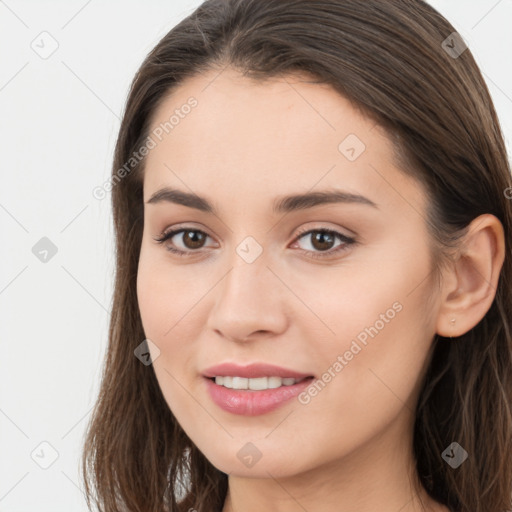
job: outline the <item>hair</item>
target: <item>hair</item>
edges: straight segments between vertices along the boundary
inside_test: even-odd
[[[101,389],[87,429],[82,457],[82,470],[87,501],[103,512],[128,510],[132,512],[221,511],[228,490],[227,475],[213,466],[187,436],[166,404],[153,370],[134,357],[134,350],[145,338],[137,301],[136,280],[143,227],[143,158],[119,180],[119,172],[140,148],[149,135],[152,119],[160,104],[189,77],[230,66],[256,81],[299,72],[331,87],[384,129],[392,142],[401,172],[415,178],[423,187],[428,201],[427,223],[433,257],[434,275],[438,276],[472,220],[485,212],[496,216],[504,227],[506,253],[493,303],[481,321],[467,333],[453,339],[435,335],[415,414],[413,450],[418,480],[431,497],[456,512],[501,512],[511,509],[512,481],[511,413],[512,379],[512,258],[511,249],[512,209],[505,192],[511,185],[511,173],[500,125],[487,86],[469,49],[457,57],[448,54],[441,43],[456,30],[439,12],[421,0],[207,0],[166,34],[144,60],[131,85],[115,149],[112,171],[112,201],[116,248],[116,273],[107,353],[103,365]],[[455,440],[469,453],[469,458],[455,470],[442,459],[442,452]]]

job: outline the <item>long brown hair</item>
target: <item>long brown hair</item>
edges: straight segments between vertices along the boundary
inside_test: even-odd
[[[100,393],[85,438],[82,466],[88,504],[92,502],[103,512],[127,511],[134,512],[188,511],[220,512],[227,492],[227,475],[214,468],[181,429],[165,401],[151,366],[144,366],[134,355],[134,349],[145,339],[136,295],[136,277],[143,227],[143,200],[142,177],[144,158],[132,160],[149,136],[151,117],[166,96],[189,76],[229,65],[258,80],[300,71],[334,88],[387,131],[396,148],[396,157],[401,169],[421,182],[429,198],[428,223],[437,272],[471,221],[484,212],[493,214],[503,223],[507,253],[492,306],[477,326],[458,338],[448,339],[435,334],[432,357],[418,402],[414,432],[414,449],[418,478],[432,498],[458,512],[501,512],[511,509],[512,475],[511,418],[512,376],[512,300],[511,205],[506,196],[512,190],[509,164],[499,122],[485,83],[469,49],[464,49],[451,24],[423,0],[207,0],[176,26],[157,45],[145,59],[132,82],[115,150],[111,187],[116,246],[116,271],[108,350],[104,364]],[[469,453],[469,459],[453,470],[440,455],[455,440]]]

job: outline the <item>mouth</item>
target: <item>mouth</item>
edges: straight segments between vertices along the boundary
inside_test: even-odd
[[[297,381],[307,377],[311,377],[311,374],[301,372],[272,364],[255,362],[247,365],[242,365],[230,362],[225,362],[205,369],[201,374],[208,378],[214,378],[221,377],[228,380],[226,381],[229,387],[229,377],[240,379],[256,380],[263,378],[271,379],[271,385],[277,385],[277,378],[284,380],[284,384],[291,381],[286,379],[294,379]],[[219,385],[225,385],[222,381]]]
[[[314,377],[313,375],[266,363],[252,363],[248,365],[242,365],[230,362],[225,362],[204,370],[202,374],[210,399],[221,409],[234,415],[254,416],[268,413],[283,406],[309,386]]]
[[[313,376],[297,378],[290,377],[270,376],[251,378],[238,376],[224,375],[220,375],[213,377],[206,377],[211,381],[217,385],[229,389],[238,390],[261,391],[272,389],[277,389],[282,387],[293,386],[307,379],[313,379]]]
[[[269,413],[292,402],[292,399],[301,393],[310,385],[314,378],[310,376],[301,378],[263,377],[253,378],[219,375],[214,377],[203,377],[210,399],[222,410],[231,414],[242,416],[256,416]]]

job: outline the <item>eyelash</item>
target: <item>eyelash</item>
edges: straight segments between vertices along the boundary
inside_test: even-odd
[[[317,232],[332,235],[344,242],[336,248],[325,251],[314,252],[303,249],[298,249],[302,252],[307,253],[309,258],[318,259],[330,257],[334,254],[347,250],[351,246],[357,244],[356,239],[347,236],[334,230],[323,228],[317,228],[313,229],[306,229],[298,233],[294,240],[294,243],[306,235]],[[160,237],[154,239],[158,244],[163,244],[168,240],[180,233],[190,231],[208,236],[208,234],[198,229],[184,227],[164,233],[162,233]],[[181,257],[200,252],[196,250],[183,251],[166,245],[166,250]]]

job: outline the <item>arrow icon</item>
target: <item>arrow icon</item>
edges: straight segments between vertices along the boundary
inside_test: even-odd
[[[243,240],[239,243],[236,249],[237,254],[247,263],[251,263],[257,259],[263,251],[261,246],[253,237],[249,236]]]
[[[44,236],[32,247],[31,251],[34,255],[40,262],[45,263],[49,262],[55,255],[58,251],[57,247],[49,238]]]
[[[261,451],[252,443],[248,442],[238,451],[237,456],[239,459],[246,467],[251,468],[261,459],[262,455]]]
[[[441,454],[442,458],[454,469],[458,468],[468,457],[468,453],[464,450],[465,449],[456,442],[452,442]]]
[[[55,448],[47,441],[43,441],[33,449],[30,455],[32,459],[41,469],[46,470],[59,458],[59,454]]]
[[[45,60],[48,58],[58,49],[59,45],[58,41],[47,31],[42,31],[31,41],[30,46],[33,51],[41,58]]]
[[[441,45],[443,49],[451,58],[456,59],[468,48],[465,42],[458,32],[453,32],[445,38]]]
[[[134,355],[146,366],[151,365],[160,355],[160,350],[157,345],[150,340],[146,339],[136,347],[134,351]]]
[[[366,147],[362,140],[355,134],[351,133],[352,134],[347,135],[343,141],[338,145],[338,149],[341,154],[349,161],[353,162],[365,151]]]

